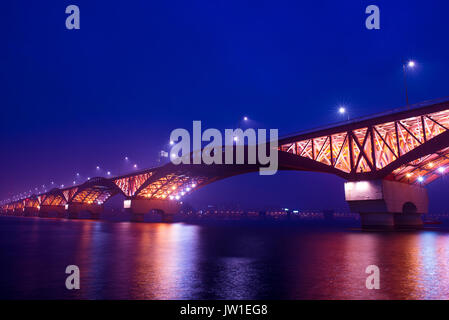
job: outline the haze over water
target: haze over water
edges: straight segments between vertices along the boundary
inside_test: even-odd
[[[79,220],[0,217],[0,298],[5,299],[449,299],[449,230],[442,227],[436,230],[385,232],[364,232],[350,224],[338,227],[277,224],[259,224],[241,223],[192,225],[181,223],[139,223]],[[69,291],[65,287],[65,267],[71,264],[79,266],[81,274],[81,289]],[[373,263],[381,269],[380,290],[367,290],[365,268]]]

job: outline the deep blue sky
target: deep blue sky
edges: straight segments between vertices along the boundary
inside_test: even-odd
[[[248,115],[257,127],[279,128],[281,133],[288,133],[341,120],[336,111],[339,104],[345,104],[353,117],[384,111],[404,104],[404,95],[401,62],[412,57],[419,64],[409,75],[410,100],[415,102],[449,95],[449,25],[447,21],[449,1],[380,1],[260,1],[199,0],[179,1],[115,1],[81,0],[35,1],[13,0],[0,3],[1,50],[0,95],[1,116],[0,199],[49,183],[70,184],[78,171],[83,178],[94,175],[97,164],[116,175],[132,169],[122,159],[127,156],[141,168],[155,166],[158,151],[166,147],[171,130],[179,127],[190,128],[193,120],[202,120],[204,127],[236,128],[243,115]],[[236,177],[211,185],[192,195],[190,201],[196,204],[234,202],[249,205],[261,204],[320,209],[330,207],[345,209],[342,180],[324,174],[289,172],[270,177],[260,177],[256,174]],[[448,210],[447,199],[448,182],[439,181],[430,186],[433,210]],[[370,31],[365,28],[365,7],[370,4],[379,5],[381,12],[381,30]],[[81,11],[81,30],[65,29],[65,6],[77,4]]]

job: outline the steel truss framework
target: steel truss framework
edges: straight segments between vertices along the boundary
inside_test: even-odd
[[[99,177],[93,178],[81,185],[63,189],[55,188],[44,194],[36,195],[6,204],[1,206],[2,213],[13,214],[24,211],[24,208],[30,207],[39,209],[42,206],[63,206],[73,204],[95,204],[102,205],[111,197],[117,194],[121,194],[129,199],[155,199],[178,200],[204,184],[208,181],[208,177],[196,176],[189,176],[188,174],[175,172],[161,168],[157,168],[150,171],[108,179]]]
[[[381,179],[389,179],[411,184],[428,184],[449,170],[449,101],[429,103],[405,110],[397,111],[382,115],[353,121],[339,125],[287,137],[279,141],[279,170],[298,170],[326,172],[336,174],[348,180]],[[45,193],[24,198],[4,204],[0,208],[3,213],[12,214],[23,211],[27,208],[39,208],[43,206],[60,206],[74,204],[103,204],[111,197],[119,193],[127,199],[143,199],[178,200],[199,188],[220,179],[235,175],[259,170],[259,165],[218,165],[214,166],[200,165],[184,165],[176,166],[170,163],[164,166],[113,178],[93,178],[80,185],[62,189],[53,189]]]
[[[410,110],[397,114],[385,116],[326,130],[326,134],[322,135],[318,132],[288,139],[288,143],[280,143],[279,150],[322,163],[340,171],[341,175],[349,180],[358,180],[362,178],[384,178],[411,184],[428,184],[449,170],[449,142],[447,136],[449,125],[449,104],[445,103],[430,108],[416,109]],[[438,136],[440,143],[433,143]],[[412,150],[416,154],[422,156],[413,157]],[[442,144],[443,139],[446,143]]]

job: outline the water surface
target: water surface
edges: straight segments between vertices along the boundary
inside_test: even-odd
[[[153,223],[140,223],[55,219],[0,217],[0,298],[5,299],[445,299],[449,298],[449,230],[386,232],[365,232],[349,226],[336,228],[279,224],[270,226],[257,224],[201,225]],[[72,264],[79,266],[81,273],[81,289],[68,291],[65,287],[65,267]],[[365,286],[365,267],[373,264],[379,266],[381,273],[381,290],[367,290]]]

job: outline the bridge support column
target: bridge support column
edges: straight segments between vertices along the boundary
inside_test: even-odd
[[[68,218],[71,219],[78,219],[80,215],[80,213],[85,211],[90,213],[90,219],[99,219],[100,215],[103,211],[103,205],[95,204],[94,204],[71,203],[67,205]]]
[[[428,213],[428,199],[427,190],[423,187],[386,180],[374,180],[370,181],[345,182],[345,198],[352,212],[360,213],[361,219],[362,228],[385,228],[418,227],[422,226],[421,215]]]
[[[25,207],[24,209],[24,213],[23,215],[27,217],[33,216],[37,216],[38,215],[39,209],[35,207]]]
[[[152,211],[160,215],[162,222],[166,222],[168,223],[173,222],[174,215],[179,212],[181,206],[180,202],[173,200],[151,199],[133,199],[129,200],[124,200],[124,208],[128,210],[131,214],[131,221],[138,222],[144,222],[145,213],[146,214]]]
[[[38,216],[44,218],[48,218],[50,215],[50,213],[55,212],[58,217],[61,214],[65,214],[66,210],[64,205],[56,205],[58,206],[50,205],[41,205],[40,207]]]
[[[23,208],[15,208],[14,211],[13,215],[16,216],[23,216]]]
[[[43,218],[47,218],[49,217],[49,213],[45,211],[39,211],[38,216],[38,217]]]

